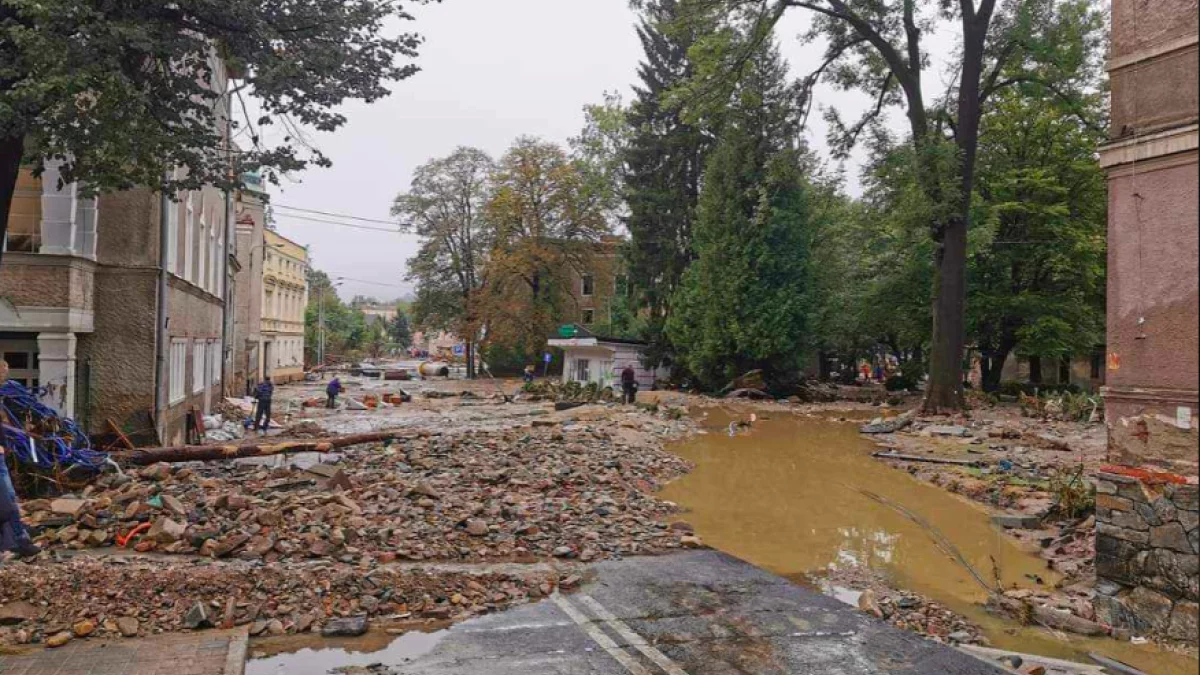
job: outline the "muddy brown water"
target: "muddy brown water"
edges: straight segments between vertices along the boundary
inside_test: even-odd
[[[373,664],[383,664],[387,666],[400,666],[433,650],[446,634],[445,630],[422,630],[416,629],[397,636],[381,631],[374,631],[360,638],[324,638],[315,635],[272,638],[255,641],[245,675],[326,675],[332,672],[353,672],[354,666],[364,668]]]
[[[856,421],[873,415],[857,411],[804,418],[777,411],[757,413],[759,421],[731,437],[726,431],[730,421],[745,420],[749,414],[712,410],[703,424],[710,432],[673,444],[668,448],[695,463],[695,471],[668,486],[661,496],[689,509],[688,518],[706,543],[792,579],[816,584],[831,566],[865,565],[883,571],[894,585],[927,595],[980,624],[995,647],[1087,662],[1086,653],[1097,652],[1135,666],[1152,675],[1195,675],[1197,661],[1146,646],[1053,634],[990,616],[980,606],[987,594],[969,572],[946,552],[955,549],[987,580],[993,577],[992,559],[999,564],[1001,580],[1008,586],[1037,587],[1027,575],[1040,577],[1047,585],[1059,580],[1035,554],[1025,551],[990,525],[988,514],[975,504],[917,480],[870,457],[875,446],[856,432]],[[396,636],[379,630],[357,639],[324,639],[319,636],[294,636],[254,640],[246,675],[325,675],[337,669],[379,663],[398,667],[427,653],[453,634],[434,627],[428,632],[415,631]],[[842,599],[853,602],[857,594],[830,587]],[[927,527],[937,532],[943,543],[939,546]]]
[[[1195,675],[1197,661],[1150,646],[1056,634],[993,617],[982,609],[988,593],[957,556],[961,556],[986,583],[998,577],[1005,587],[1035,588],[1061,580],[1037,554],[1025,550],[990,524],[989,514],[976,504],[918,480],[871,457],[875,444],[858,434],[856,424],[778,412],[759,412],[757,422],[730,435],[729,422],[745,421],[750,413],[710,410],[703,424],[708,433],[668,446],[670,450],[695,463],[695,470],[667,487],[660,497],[680,504],[705,543],[789,578],[819,582],[833,568],[859,565],[882,571],[893,585],[926,595],[978,623],[994,647],[1091,663],[1085,654],[1096,651],[1156,675]]]

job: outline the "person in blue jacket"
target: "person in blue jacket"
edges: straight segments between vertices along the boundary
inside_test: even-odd
[[[18,557],[27,557],[40,553],[40,548],[33,543],[27,529],[22,521],[18,498],[11,480],[6,462],[6,452],[4,447],[0,445],[0,551],[14,552]],[[6,361],[0,358],[0,384],[8,381],[9,366]]]
[[[329,409],[336,409],[337,405],[337,397],[344,389],[344,388],[339,378],[335,376],[326,387],[327,401],[326,407]]]
[[[265,377],[263,381],[256,388],[254,396],[257,401],[256,411],[254,421],[254,428],[264,433],[268,430],[271,416],[271,411],[274,388],[270,377]]]

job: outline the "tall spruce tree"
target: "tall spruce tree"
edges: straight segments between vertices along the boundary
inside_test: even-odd
[[[752,369],[763,369],[769,382],[779,385],[793,378],[800,369],[806,348],[807,321],[810,311],[808,254],[812,227],[811,198],[806,179],[807,155],[799,145],[796,91],[788,82],[786,67],[773,43],[767,45],[752,59],[730,103],[719,142],[708,163],[694,233],[695,261],[688,267],[673,297],[673,310],[667,320],[667,336],[678,351],[679,362],[703,389],[717,389],[735,376]]]
[[[671,360],[673,349],[668,345],[664,331],[672,297],[693,257],[692,234],[705,158],[710,145],[709,137],[696,125],[685,122],[678,107],[665,104],[664,96],[693,75],[687,52],[695,40],[692,30],[679,27],[680,0],[653,0],[642,5],[642,19],[637,31],[646,55],[639,69],[640,83],[628,117],[634,133],[626,151],[625,199],[629,210],[625,223],[632,239],[627,249],[629,277],[628,291],[634,311],[644,320],[643,335],[651,344],[650,360],[659,363]]]

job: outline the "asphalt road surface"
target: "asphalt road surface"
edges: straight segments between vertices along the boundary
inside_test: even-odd
[[[879,674],[934,675],[997,675],[1004,671],[955,650],[895,629],[824,595],[804,589],[729,556],[713,551],[696,551],[655,558],[607,562],[592,566],[580,591],[455,626],[430,651],[398,669],[405,675],[852,675]]]

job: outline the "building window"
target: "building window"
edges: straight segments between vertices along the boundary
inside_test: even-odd
[[[211,340],[208,344],[209,357],[208,361],[210,373],[209,382],[213,385],[219,385],[222,379],[222,343],[218,340]]]
[[[586,382],[590,381],[590,363],[589,359],[576,359],[575,364],[575,380],[581,382]]]
[[[582,312],[582,323],[585,325],[591,325],[594,321],[594,317],[595,313],[593,309],[584,309]]]
[[[192,389],[193,393],[198,393],[204,390],[206,384],[205,380],[206,370],[206,343],[201,340],[194,340],[192,350]]]
[[[1091,379],[1100,379],[1102,375],[1102,370],[1104,362],[1104,354],[1101,352],[1095,352],[1091,358],[1091,370],[1090,375]]]
[[[179,204],[168,197],[166,201],[167,240],[166,245],[166,260],[163,261],[169,273],[179,274],[178,250]]]
[[[4,251],[23,252],[38,252],[41,244],[41,201],[43,190],[40,181],[32,176],[27,169],[22,168],[18,175],[14,194],[11,201],[8,227],[0,246]]]
[[[204,207],[202,197],[199,220],[197,250],[199,258],[198,263],[198,271],[195,280],[195,284],[206,290],[209,288],[211,246],[209,240],[207,213]]]
[[[183,400],[186,394],[186,386],[185,381],[187,354],[187,339],[172,339],[170,346],[169,363],[170,367],[169,378],[169,403],[175,404]]]
[[[594,276],[590,274],[586,274],[582,276],[581,285],[582,286],[581,293],[583,297],[590,297],[594,295]]]
[[[10,348],[3,351],[3,357],[9,366],[9,378],[31,389],[38,386],[39,365],[36,351],[31,351],[37,345],[33,339],[27,342],[22,340]]]

